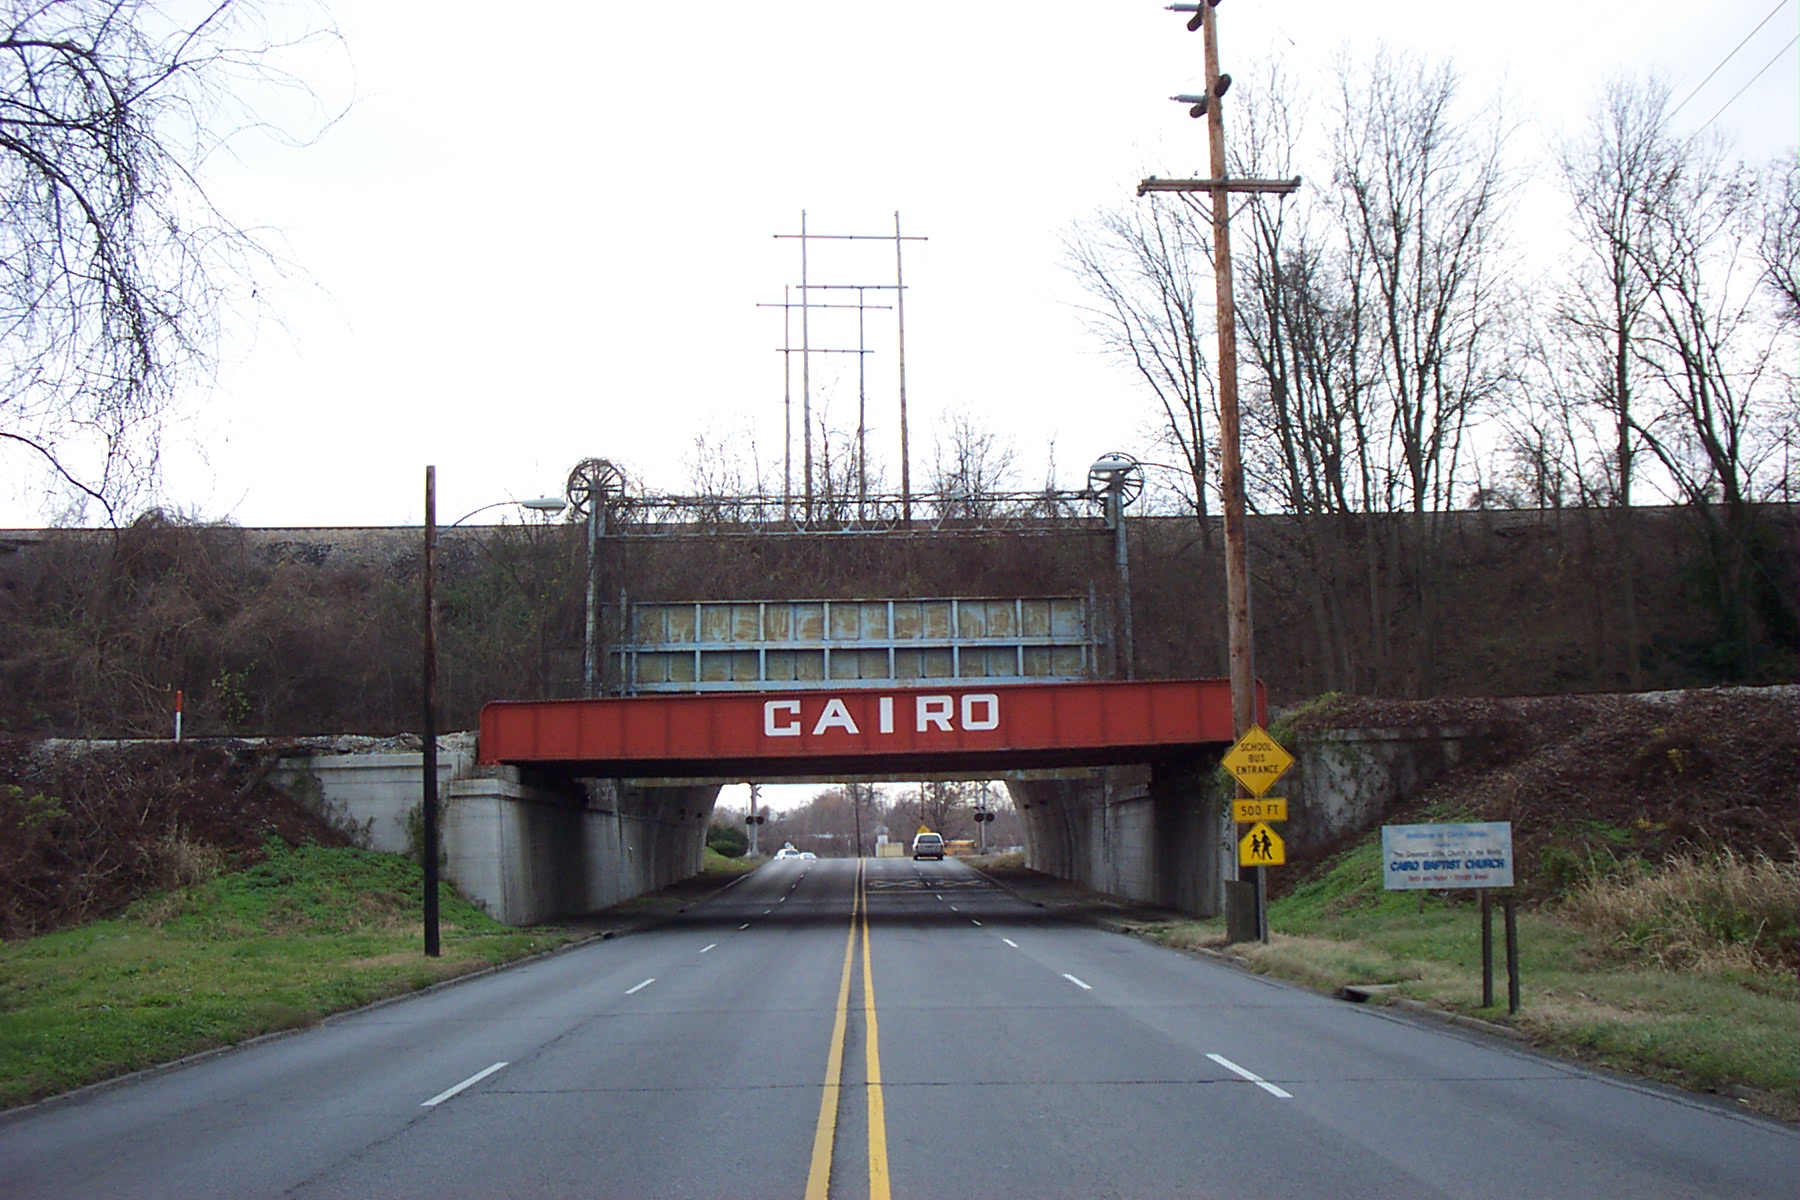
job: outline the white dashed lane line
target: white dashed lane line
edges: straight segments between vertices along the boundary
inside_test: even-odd
[[[982,925],[980,921],[972,918],[972,924],[978,927]]]
[[[1002,941],[1006,943],[1010,947],[1015,948],[1019,948],[1018,944],[1009,938],[1002,937]]]
[[[1216,1053],[1208,1053],[1207,1057],[1221,1066],[1279,1098],[1293,1098],[1290,1093],[1258,1076]]]
[[[1068,980],[1083,990],[1092,990],[1091,986],[1075,976],[1068,973],[1063,973],[1062,977]]]
[[[624,995],[632,995],[642,990],[655,982],[655,978],[653,977],[643,981],[626,991]]]
[[[455,1096],[467,1088],[507,1066],[507,1062],[502,1061],[492,1065],[422,1103],[420,1107],[434,1107]]]
[[[740,931],[748,929],[750,927],[749,923],[743,923],[738,928]]]
[[[710,951],[716,947],[717,943],[712,943],[701,949],[699,953],[703,954]]]

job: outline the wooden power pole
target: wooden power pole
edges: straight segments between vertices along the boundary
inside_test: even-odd
[[[1216,0],[1169,4],[1170,11],[1192,13],[1187,29],[1203,33],[1205,93],[1197,96],[1181,95],[1172,98],[1191,105],[1190,116],[1207,118],[1210,179],[1144,179],[1138,186],[1138,196],[1149,192],[1206,193],[1210,194],[1216,295],[1218,424],[1221,446],[1221,486],[1224,528],[1230,677],[1235,736],[1241,738],[1256,722],[1254,651],[1246,533],[1246,513],[1240,443],[1234,298],[1229,230],[1229,207],[1232,193],[1290,194],[1299,188],[1300,180],[1229,179],[1221,100],[1231,84],[1230,76],[1219,72]],[[1255,867],[1256,921],[1260,939],[1267,941],[1266,890],[1261,867]],[[1251,795],[1240,782],[1239,795]]]

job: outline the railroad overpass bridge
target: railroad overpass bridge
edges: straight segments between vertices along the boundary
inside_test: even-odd
[[[584,699],[497,701],[484,706],[478,737],[440,749],[443,838],[451,878],[502,920],[520,924],[593,910],[688,877],[701,867],[705,835],[721,785],[740,783],[996,779],[1007,787],[1023,822],[1028,865],[1102,890],[1207,915],[1217,912],[1230,840],[1211,774],[1233,731],[1229,684],[1222,680],[1105,680],[1121,666],[1110,621],[1094,597],[1066,596],[653,601],[632,603],[604,646],[606,688],[625,693]],[[315,755],[291,768],[381,848],[406,849],[419,793],[419,756],[389,755],[380,763]],[[590,664],[601,658],[599,625],[590,630]]]
[[[719,788],[728,783],[969,778],[1004,782],[1023,820],[1029,866],[1111,892],[1207,915],[1217,912],[1225,829],[1212,778],[1220,752],[1233,739],[1229,684],[1223,680],[963,682],[957,684],[789,689],[489,703],[477,739],[460,734],[440,744],[444,844],[450,878],[504,922],[523,924],[591,911],[695,874]],[[419,754],[363,752],[289,760],[287,781],[366,832],[379,848],[403,850],[419,791]]]
[[[605,894],[581,896],[619,856],[617,822],[623,804],[634,808],[641,853],[667,883],[698,870],[705,831],[719,786],[740,781],[1002,779],[1020,810],[1032,866],[1113,891],[1205,914],[1215,910],[1219,879],[1221,815],[1208,786],[1219,752],[1233,739],[1229,684],[1221,680],[1165,680],[1146,682],[1058,681],[951,687],[880,687],[491,703],[482,710],[478,766],[505,779],[520,795],[503,817],[523,908],[591,909]]]

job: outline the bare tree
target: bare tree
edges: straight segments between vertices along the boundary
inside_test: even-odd
[[[1602,497],[1617,506],[1613,526],[1619,557],[1618,582],[1623,609],[1626,674],[1632,687],[1638,687],[1642,670],[1636,601],[1635,528],[1631,507],[1636,476],[1635,409],[1642,370],[1637,341],[1646,323],[1657,281],[1645,272],[1646,251],[1658,228],[1658,214],[1676,200],[1672,193],[1682,162],[1691,153],[1667,128],[1669,86],[1654,77],[1641,83],[1619,78],[1608,83],[1582,134],[1560,147],[1559,164],[1563,187],[1572,207],[1577,239],[1577,260],[1555,310],[1554,335],[1561,345],[1560,365],[1571,378],[1557,392],[1579,404],[1581,395],[1610,418],[1612,450],[1606,461],[1611,496]]]
[[[178,388],[209,374],[227,310],[255,304],[257,273],[280,264],[266,243],[216,210],[200,181],[211,158],[248,129],[282,133],[259,118],[255,104],[291,106],[293,99],[317,100],[283,65],[331,34],[281,35],[253,0],[225,0],[193,10],[151,0],[6,0],[0,7],[0,184],[7,201],[0,215],[0,339],[6,363],[0,394],[0,442],[114,516],[118,508],[154,486],[161,426]]]
[[[1332,148],[1333,178],[1353,291],[1367,298],[1387,414],[1386,447],[1397,456],[1381,468],[1389,505],[1413,513],[1411,586],[1416,626],[1413,689],[1429,692],[1435,667],[1439,593],[1436,576],[1441,513],[1452,505],[1466,433],[1508,379],[1500,348],[1510,310],[1500,259],[1501,211],[1510,186],[1502,162],[1506,131],[1496,118],[1464,119],[1459,103],[1460,81],[1454,67],[1382,51],[1363,67],[1340,61]]]
[[[1208,416],[1217,401],[1207,345],[1215,334],[1211,306],[1211,250],[1206,231],[1209,219],[1186,205],[1154,197],[1117,211],[1103,211],[1072,229],[1064,239],[1065,263],[1094,301],[1085,313],[1088,326],[1108,353],[1131,365],[1156,398],[1163,414],[1163,435],[1181,458],[1187,484],[1185,498],[1200,519],[1203,538],[1208,538],[1209,495],[1213,487]]]
[[[1295,548],[1307,564],[1302,582],[1313,615],[1315,686],[1321,690],[1379,690],[1378,670],[1361,682],[1344,602],[1358,569],[1379,580],[1381,566],[1365,515],[1375,493],[1370,324],[1364,290],[1355,287],[1354,247],[1330,247],[1336,231],[1318,214],[1328,210],[1309,196],[1288,203],[1250,202],[1239,213],[1248,230],[1240,257],[1239,345],[1248,351],[1244,412],[1246,485],[1250,500],[1305,517],[1290,528]],[[1284,177],[1294,174],[1302,130],[1288,98],[1294,90],[1275,67],[1240,102],[1232,170],[1242,176]],[[1373,622],[1366,643],[1377,666],[1385,661],[1385,618]]]
[[[1800,154],[1790,150],[1769,165],[1760,190],[1761,207],[1757,240],[1757,251],[1764,269],[1764,282],[1775,300],[1779,319],[1788,325],[1800,325]]]
[[[967,835],[972,825],[969,816],[973,799],[985,786],[978,783],[937,781],[918,783],[912,806],[921,824],[942,835],[946,842]]]
[[[930,482],[942,517],[979,518],[987,514],[994,494],[1009,491],[1015,482],[1016,448],[1011,440],[996,433],[963,410],[947,412],[935,442]]]
[[[1646,329],[1635,345],[1658,390],[1659,411],[1633,427],[1688,501],[1702,531],[1711,561],[1715,610],[1719,624],[1715,653],[1728,678],[1748,675],[1757,612],[1775,635],[1791,641],[1796,616],[1786,590],[1773,585],[1766,565],[1774,537],[1752,505],[1774,493],[1776,462],[1795,438],[1794,381],[1775,368],[1778,361],[1794,361],[1793,326],[1772,329],[1760,317],[1757,293],[1767,274],[1754,268],[1754,176],[1743,168],[1727,166],[1718,146],[1694,145],[1680,163],[1666,203],[1653,212],[1653,235],[1632,257],[1654,286]]]

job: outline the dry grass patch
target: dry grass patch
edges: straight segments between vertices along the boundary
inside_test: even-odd
[[[1777,862],[1764,855],[1745,858],[1727,849],[1713,855],[1690,854],[1650,868],[1640,860],[1609,863],[1562,901],[1561,916],[1601,938],[1605,954],[1620,961],[1644,963],[1671,970],[1694,970],[1710,973],[1778,971],[1792,974],[1800,946],[1800,862]]]

